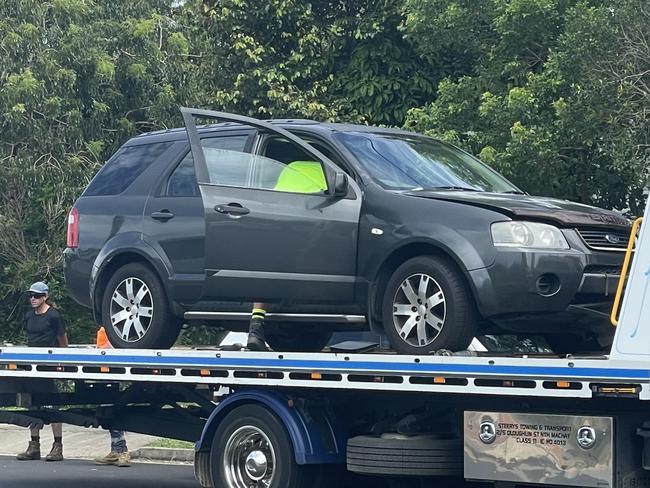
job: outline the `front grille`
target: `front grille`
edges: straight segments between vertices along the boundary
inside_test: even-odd
[[[584,274],[602,274],[619,276],[621,271],[620,267],[607,266],[603,265],[589,265],[584,268]]]
[[[595,250],[616,251],[625,251],[627,247],[629,238],[629,234],[625,232],[608,230],[595,230],[577,229],[578,233],[588,247]]]

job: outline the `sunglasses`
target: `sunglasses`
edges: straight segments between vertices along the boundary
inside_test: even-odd
[[[31,293],[29,295],[30,298],[40,299],[45,297],[47,295],[43,294]]]

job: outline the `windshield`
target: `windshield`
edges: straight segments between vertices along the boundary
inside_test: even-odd
[[[335,133],[335,137],[345,145],[361,163],[367,172],[386,189],[431,189],[523,193],[498,173],[468,154],[448,144],[422,136],[394,135],[367,133],[348,133]]]

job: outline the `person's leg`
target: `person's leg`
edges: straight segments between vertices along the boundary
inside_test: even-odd
[[[254,302],[249,328],[249,332],[247,346],[248,349],[256,351],[263,351],[267,350],[264,331],[264,322],[266,313],[265,309],[266,305],[260,302]]]
[[[121,451],[126,448],[126,443],[123,431],[113,430],[109,430],[110,436],[111,448],[110,452],[106,456],[94,459],[95,464],[104,465],[112,465],[117,464]]]
[[[123,453],[128,451],[125,435],[124,431],[114,430],[110,430],[111,442],[111,451],[117,453]]]
[[[38,460],[41,458],[40,447],[40,428],[31,428],[30,431],[31,438],[29,442],[27,450],[23,452],[18,454],[16,457],[17,460]]]
[[[62,431],[62,423],[52,423],[51,425],[54,441],[52,448],[50,452],[46,457],[46,461],[63,461]]]
[[[111,452],[117,454],[117,458],[114,464],[115,464],[119,467],[126,467],[130,466],[130,458],[127,445],[124,431],[114,430],[110,430],[111,440]]]

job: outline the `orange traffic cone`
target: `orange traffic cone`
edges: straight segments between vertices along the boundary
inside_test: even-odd
[[[112,346],[108,338],[105,330],[103,326],[98,329],[97,333],[96,342],[96,347],[104,349],[108,348],[112,348]]]

